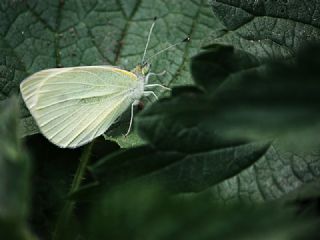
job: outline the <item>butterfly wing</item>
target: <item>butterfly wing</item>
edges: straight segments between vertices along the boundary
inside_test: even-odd
[[[133,73],[109,66],[93,66],[91,67],[82,67],[50,69],[38,72],[29,77],[21,83],[20,87],[23,98],[32,115],[37,123],[41,132],[51,141],[58,146],[72,148],[80,146],[90,141],[104,133],[117,118],[129,107],[132,102],[131,93],[139,84],[137,77]]]

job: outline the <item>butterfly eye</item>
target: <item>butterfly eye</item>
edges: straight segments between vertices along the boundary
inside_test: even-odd
[[[149,72],[151,65],[150,63],[145,63],[144,65],[143,63],[142,70],[142,74],[145,75]]]

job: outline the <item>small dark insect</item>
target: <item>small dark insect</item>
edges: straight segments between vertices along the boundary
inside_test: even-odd
[[[145,106],[144,102],[140,101],[139,101],[138,105],[138,109],[139,111],[143,110]]]

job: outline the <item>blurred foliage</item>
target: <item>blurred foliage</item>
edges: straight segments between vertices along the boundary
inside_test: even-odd
[[[148,239],[152,240],[165,239],[182,239],[186,240],[219,239],[255,239],[259,240],[266,239],[315,239],[317,233],[316,228],[316,221],[302,217],[294,217],[296,213],[294,209],[286,208],[282,208],[281,205],[273,204],[257,205],[255,206],[234,204],[226,205],[219,204],[208,201],[208,197],[204,196],[195,198],[185,197],[171,197],[167,195],[167,192],[155,185],[140,185],[138,186],[133,186],[114,191],[97,201],[91,213],[91,217],[89,222],[88,239],[92,240],[105,239]]]
[[[11,98],[1,103],[0,110],[0,163],[0,235],[1,239],[10,239],[14,240],[27,239],[33,239],[27,229],[27,219],[29,211],[30,185],[30,160],[27,153],[22,146],[19,136],[19,129],[18,125],[19,121],[19,111],[17,98]]]
[[[280,239],[317,239],[320,208],[319,194],[320,168],[319,133],[320,47],[316,42],[320,39],[320,6],[316,1],[282,0],[257,1],[207,0],[131,0],[81,1],[73,0],[17,1],[5,0],[0,3],[0,130],[0,239],[66,239]],[[59,149],[37,133],[37,128],[21,100],[8,97],[18,92],[19,83],[27,76],[43,68],[111,64],[130,69],[140,61],[148,30],[154,16],[159,16],[150,45],[150,55],[188,35],[192,41],[166,53],[152,63],[153,72],[168,71],[164,78],[151,80],[173,87],[172,97],[162,96],[160,101],[147,105],[134,120],[134,133],[127,138],[121,136],[128,123],[128,113],[108,132],[107,142],[101,137],[94,142],[92,149],[87,146],[77,149]],[[18,138],[27,135],[24,147]],[[31,158],[33,171],[30,175]]]

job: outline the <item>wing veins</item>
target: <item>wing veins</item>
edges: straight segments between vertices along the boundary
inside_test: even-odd
[[[70,70],[66,68],[65,70],[60,70],[60,73],[59,71],[56,73],[52,72],[54,73],[48,75],[48,76],[44,78],[42,82],[40,82],[38,88],[37,86],[35,93],[34,93],[35,95],[37,91],[38,92],[43,85],[48,79],[60,74],[66,72]],[[38,102],[39,97],[37,94],[34,105],[36,105]],[[27,78],[26,80],[28,80]]]
[[[80,97],[74,98],[65,99],[54,103],[43,106],[36,108],[36,110],[41,110],[45,108],[54,106],[54,105],[69,101],[74,101],[78,100],[89,99],[97,97],[103,97],[108,95],[102,95],[100,96],[95,96],[83,98]],[[118,96],[116,95],[124,94],[121,92],[117,93],[112,97]]]
[[[97,133],[99,130],[101,126],[97,125],[93,130],[95,130],[93,134],[92,133],[92,138],[97,135]],[[126,97],[123,97],[117,106],[118,106],[124,101]],[[106,117],[107,119],[107,114],[104,115],[106,116],[104,116],[102,121],[100,122],[105,122]],[[114,111],[115,108],[114,107],[111,111],[111,112]],[[120,113],[119,117],[121,115]],[[112,122],[111,126],[113,124]]]
[[[63,118],[61,122],[61,120],[56,123],[56,124],[52,126],[48,129],[46,131],[48,132],[52,130],[54,128],[55,128],[60,125],[63,120]],[[73,115],[79,113],[79,111],[83,110],[80,108],[76,109],[72,114]],[[58,119],[59,118],[64,115],[66,114],[61,114],[63,115],[59,115]],[[71,114],[67,113],[68,116]],[[87,111],[86,113],[88,113]]]
[[[60,82],[62,83],[48,83],[45,85],[63,85],[71,83],[72,84],[86,85],[91,86],[98,87],[102,87],[115,86],[119,88],[127,88],[124,86],[112,84],[102,85],[98,85],[85,83],[69,82],[64,82],[66,83]]]
[[[73,143],[77,138],[78,137],[92,124],[92,122],[96,120],[99,116],[98,116],[95,118],[88,124],[82,129],[82,131],[77,134],[73,139],[69,141],[67,145],[69,145]],[[120,105],[125,97],[124,98],[123,96],[122,101],[120,101],[109,111],[105,113],[104,112],[104,116],[110,115],[109,114],[113,111],[114,111],[115,108]],[[104,121],[100,121],[97,125],[102,124],[100,123]],[[103,117],[102,120],[103,120],[107,117]],[[95,138],[91,136],[90,139],[91,139]]]

